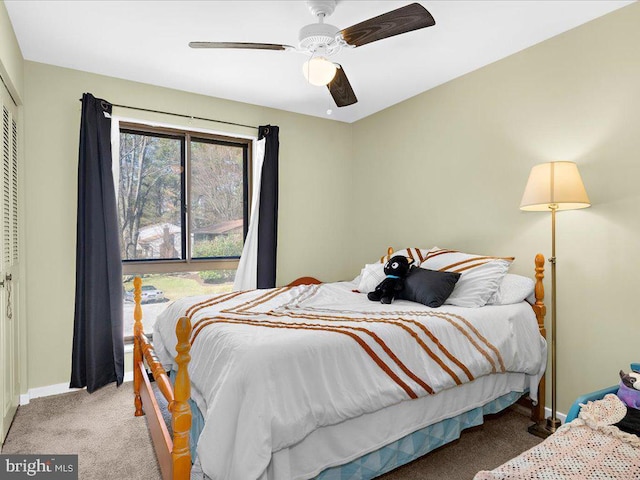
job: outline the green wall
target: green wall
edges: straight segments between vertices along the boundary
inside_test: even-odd
[[[277,282],[282,285],[302,275],[312,275],[327,281],[343,279],[352,274],[348,268],[349,218],[347,207],[351,182],[350,160],[352,152],[351,126],[347,124],[173,90],[31,62],[25,62],[25,128],[26,212],[26,240],[29,341],[29,388],[68,382],[70,375],[74,306],[78,143],[81,104],[78,100],[85,91],[114,103],[137,106],[252,125],[274,124],[280,126],[280,189]],[[191,122],[172,116],[144,114],[130,110],[114,109],[114,114],[247,135],[258,135],[256,130],[196,121]]]
[[[485,254],[517,257],[513,271],[532,275],[535,252],[550,256],[550,214],[519,211],[518,207],[532,165],[555,160],[568,160],[577,162],[593,206],[585,210],[561,212],[557,215],[558,409],[566,412],[577,395],[617,383],[619,369],[628,370],[630,361],[640,361],[638,342],[640,326],[634,302],[640,285],[637,268],[640,263],[640,189],[637,182],[640,177],[640,4],[633,4],[357,122],[354,126],[354,169],[357,173],[352,195],[354,238],[353,269],[382,255],[388,243],[396,248],[438,246]],[[379,201],[370,192],[379,189]],[[547,280],[548,305],[551,285]]]

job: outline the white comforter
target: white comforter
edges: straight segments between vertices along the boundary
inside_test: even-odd
[[[190,315],[193,327],[190,372],[193,396],[206,420],[198,445],[198,453],[204,472],[213,480],[247,480],[259,478],[267,468],[272,453],[297,443],[319,427],[333,424],[401,402],[440,391],[494,372],[524,372],[532,376],[531,390],[535,392],[538,378],[544,369],[545,342],[539,335],[534,313],[528,304],[483,307],[474,309],[445,306],[435,310],[406,300],[384,305],[368,301],[365,295],[352,292],[352,282],[251,291],[207,297],[193,297],[174,302],[159,317],[155,326],[154,343],[161,361],[168,367],[174,367],[175,345],[175,324],[180,316]]]

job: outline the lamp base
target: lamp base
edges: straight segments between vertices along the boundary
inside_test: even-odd
[[[532,425],[528,428],[528,433],[532,434],[541,438],[547,438],[557,430],[561,425],[561,421],[556,418],[548,417],[545,422],[539,422]]]

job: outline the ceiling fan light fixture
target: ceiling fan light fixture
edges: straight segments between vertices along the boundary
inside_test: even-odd
[[[314,57],[303,64],[303,73],[306,79],[310,84],[318,86],[324,86],[330,83],[333,78],[335,77],[337,68],[333,63],[322,57]]]
[[[337,27],[325,22],[325,18],[333,13],[338,0],[306,0],[310,11],[316,18],[317,22],[302,27],[299,32],[299,43],[297,48],[289,45],[265,43],[245,42],[189,42],[190,48],[267,50],[282,51],[294,51],[310,55],[311,59],[303,64],[303,73],[308,83],[317,86],[326,86],[337,107],[345,107],[357,103],[357,98],[342,66],[326,59],[331,58],[344,48],[355,48],[385,39],[435,25],[435,21],[431,14],[419,3],[415,2],[369,19],[341,30]]]

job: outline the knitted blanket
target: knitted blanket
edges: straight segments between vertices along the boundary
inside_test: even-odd
[[[608,394],[603,399],[583,405],[578,418],[560,428],[543,442],[513,459],[491,471],[482,471],[476,474],[473,480],[541,480],[545,479],[562,480],[640,480],[640,438],[636,435],[624,432],[612,425],[623,419],[627,412],[626,407],[616,395]]]

